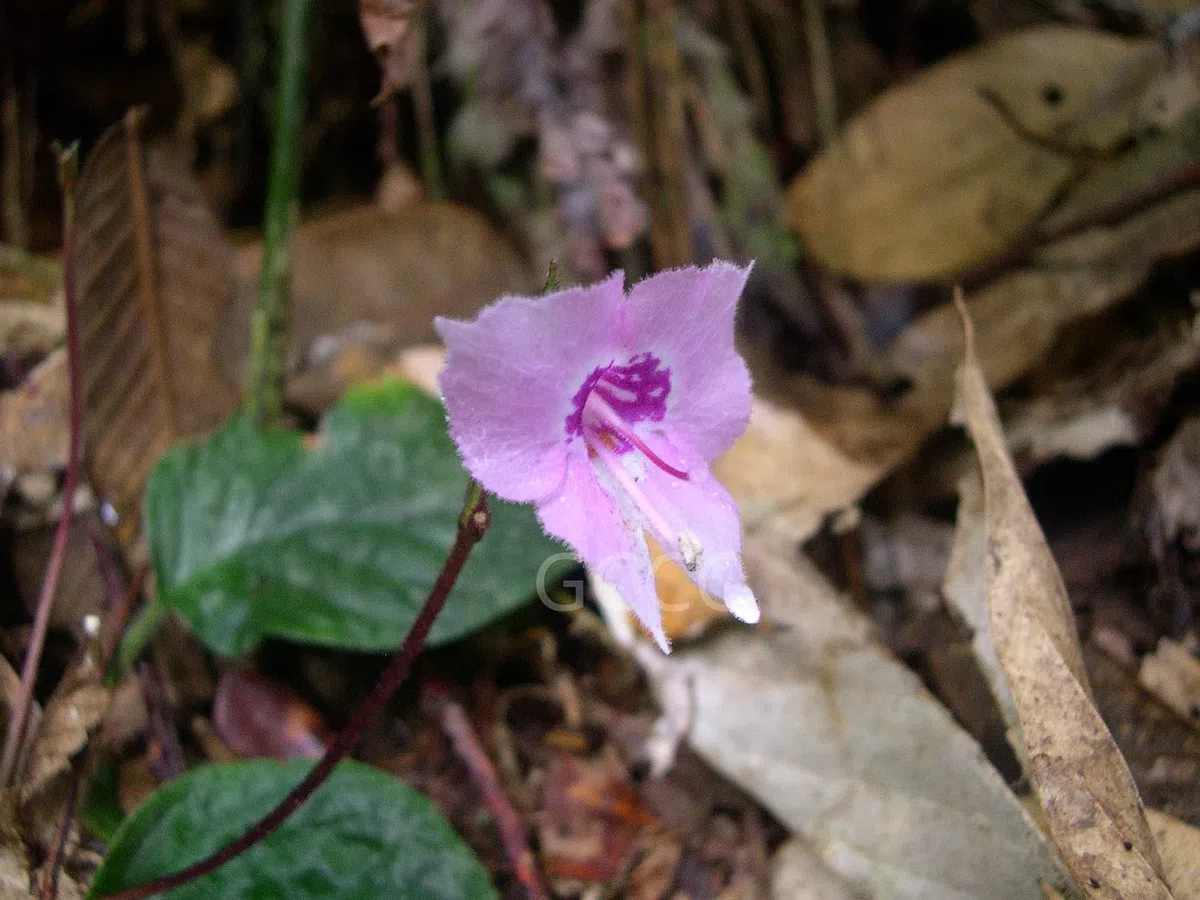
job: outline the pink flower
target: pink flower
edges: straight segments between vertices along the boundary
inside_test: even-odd
[[[641,281],[626,296],[620,271],[594,286],[570,288],[536,298],[505,297],[486,307],[473,323],[437,318],[435,325],[447,347],[447,362],[439,382],[448,411],[450,431],[470,472],[487,490],[509,501],[535,503],[545,531],[569,544],[583,561],[615,586],[664,651],[669,651],[656,592],[646,533],[707,593],[722,600],[734,616],[753,624],[760,614],[742,570],[740,525],[734,500],[712,475],[708,464],[744,431],[750,412],[750,376],[734,345],[734,311],[750,269],[716,261],[707,267],[670,270]]]

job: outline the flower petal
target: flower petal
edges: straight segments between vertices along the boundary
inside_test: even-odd
[[[438,317],[434,323],[447,348],[447,360],[438,382],[448,413],[450,431],[470,472],[490,491],[513,502],[535,501],[553,492],[562,484],[566,465],[565,419],[572,412],[572,398],[589,373],[598,366],[610,363],[618,348],[619,319],[624,302],[622,271],[593,286],[567,289],[540,297],[505,297],[486,307],[472,323]]]
[[[674,443],[678,459],[687,460],[688,479],[680,479],[654,466],[642,466],[637,483],[646,505],[654,511],[656,523],[647,519],[644,524],[669,558],[681,566],[698,586],[712,597],[723,601],[731,613],[739,619],[752,624],[760,619],[757,603],[747,584],[741,562],[741,532],[736,503],[694,451]],[[664,524],[669,531],[662,534]]]
[[[639,523],[630,523],[608,491],[602,486],[584,450],[568,453],[566,475],[560,491],[538,503],[538,515],[546,532],[569,544],[581,560],[600,577],[612,583],[664,652],[669,652],[669,643],[665,634],[648,548]]]
[[[752,265],[741,267],[718,260],[703,268],[691,267],[665,271],[637,283],[630,293],[623,318],[622,339],[627,352],[654,352],[671,371],[671,389],[664,425],[694,448],[704,460],[711,460],[728,448],[745,429],[750,414],[750,375],[734,344],[734,320],[737,304]]]

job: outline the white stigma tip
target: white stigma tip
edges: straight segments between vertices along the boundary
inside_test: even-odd
[[[736,618],[748,624],[756,624],[760,618],[760,612],[755,597],[751,590],[746,585],[737,585],[725,595],[724,602],[730,613]]]
[[[684,531],[679,535],[678,542],[680,553],[686,569],[690,572],[696,571],[700,564],[703,553],[703,546],[698,537],[692,531]]]

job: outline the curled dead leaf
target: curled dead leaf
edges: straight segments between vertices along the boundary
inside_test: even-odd
[[[101,722],[108,705],[109,691],[98,683],[95,667],[86,661],[66,674],[47,703],[37,724],[21,784],[22,796],[26,801],[47,785],[54,776],[66,770],[72,758],[86,743],[92,730]]]
[[[966,355],[959,374],[956,414],[965,423],[979,458],[983,484],[983,514],[986,543],[984,566],[991,641],[1008,683],[1024,743],[1030,778],[1040,800],[1052,838],[1077,884],[1091,897],[1166,898],[1171,895],[1131,772],[1093,702],[1066,590],[1008,452],[1000,420],[977,359],[967,313],[960,303],[966,336]]]

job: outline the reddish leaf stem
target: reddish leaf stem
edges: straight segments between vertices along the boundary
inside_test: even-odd
[[[464,764],[484,803],[496,823],[503,846],[517,879],[529,900],[551,900],[542,883],[522,824],[501,784],[495,768],[476,735],[463,708],[448,697],[433,695],[432,700],[442,728],[460,759]]]
[[[83,446],[80,340],[75,291],[75,186],[78,170],[77,148],[73,147],[59,155],[59,175],[63,196],[63,237],[62,258],[70,403],[68,459],[62,497],[63,504],[36,609],[32,632],[23,663],[19,691],[14,704],[0,762],[0,785],[11,783],[16,776],[27,726],[28,712],[48,626],[49,617],[62,571],[73,511],[74,496],[79,482]]]
[[[471,551],[483,536],[490,523],[490,515],[485,494],[478,484],[471,482],[458,525],[456,540],[427,598],[402,646],[325,755],[276,807],[236,840],[181,871],[106,895],[109,900],[140,900],[175,888],[211,873],[269,836],[317,790],[338,764],[352,752],[369,726],[379,717],[388,701],[406,677],[414,660],[423,647],[432,625],[441,611]]]

